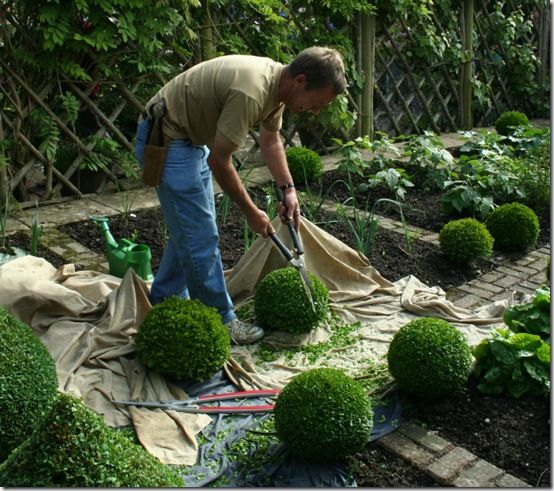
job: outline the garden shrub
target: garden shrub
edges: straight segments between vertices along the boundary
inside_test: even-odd
[[[535,291],[532,300],[527,303],[513,305],[505,309],[503,316],[504,323],[514,332],[524,332],[537,335],[546,340],[550,339],[551,327],[550,304],[550,287],[544,286]]]
[[[494,239],[494,249],[506,252],[522,252],[536,243],[540,231],[540,227],[537,215],[532,209],[521,203],[514,202],[501,205],[493,210],[486,218],[485,224]]]
[[[318,368],[298,374],[284,387],[277,399],[274,410],[275,426],[278,435],[292,455],[300,459],[311,461],[331,461],[341,459],[362,450],[369,440],[373,423],[373,413],[369,397],[359,384],[339,370],[330,368]]]
[[[180,298],[173,296],[152,307],[139,327],[135,340],[135,348],[140,362],[149,368],[161,374],[192,381],[204,381],[208,379],[224,365],[230,353],[230,336],[216,309],[205,305],[198,300]]]
[[[550,396],[550,344],[541,339],[540,335],[530,334],[525,332],[515,333],[509,329],[496,328],[492,330],[490,338],[485,339],[472,350],[476,360],[474,374],[479,380],[478,389],[482,392],[488,394],[500,394],[506,391],[513,397],[519,397],[527,393],[535,395]]]
[[[467,263],[477,258],[490,256],[492,252],[493,240],[491,235],[484,224],[473,218],[465,218],[463,219],[453,220],[444,225],[439,234],[439,240],[441,249],[446,256],[453,261],[463,263]]]
[[[311,292],[315,308],[315,312],[304,289],[303,283],[299,273],[294,267],[287,267],[272,271],[263,278],[255,293],[254,300],[254,310],[258,322],[264,329],[281,331],[296,334],[307,333],[316,327],[325,317],[328,310],[328,290],[320,280],[309,272],[308,275],[311,281]]]
[[[394,336],[388,350],[387,357],[390,372],[400,388],[406,392],[424,399],[433,399],[451,395],[465,385],[471,369],[471,351],[463,335],[453,326],[445,320],[427,317],[414,320],[404,325]]]
[[[42,424],[31,437],[18,447],[0,467],[0,482],[5,486],[28,487],[128,487],[183,487],[183,480],[176,471],[161,463],[140,446],[134,443],[120,431],[108,427],[100,416],[86,406],[77,398],[68,394],[60,394],[51,411]]]
[[[55,362],[45,346],[35,334],[30,327],[9,313],[4,307],[0,306],[0,462],[7,458],[10,452],[26,439],[33,430],[41,423],[56,399],[58,386]]]
[[[524,113],[517,111],[506,111],[499,116],[495,123],[495,128],[498,133],[502,135],[507,136],[512,134],[516,128],[521,127],[529,126],[529,122],[528,118]]]
[[[289,147],[286,151],[286,155],[290,172],[294,182],[302,184],[306,182],[309,183],[319,181],[323,173],[323,165],[320,156],[313,150],[303,147]]]

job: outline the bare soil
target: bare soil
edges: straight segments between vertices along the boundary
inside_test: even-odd
[[[545,398],[525,396],[519,399],[503,396],[485,396],[476,389],[474,381],[470,380],[466,389],[457,395],[442,401],[426,402],[401,394],[403,416],[422,425],[533,486],[550,488],[550,401]],[[387,279],[395,281],[411,273],[428,285],[438,285],[445,289],[462,284],[495,267],[493,262],[483,261],[461,268],[448,262],[437,246],[416,240],[410,253],[402,235],[379,228],[373,249],[368,257],[372,265]],[[402,460],[371,443],[363,451],[349,460],[358,486],[363,487],[432,487],[437,485],[431,478]],[[154,208],[136,212],[127,217],[117,216],[110,218],[109,225],[114,238],[130,238],[136,242],[148,244],[152,252],[152,269],[156,272],[162,254],[166,236],[160,209]],[[225,221],[220,219],[220,246],[224,267],[231,268],[244,253],[244,225],[239,211],[232,205]],[[421,196],[414,192],[407,198],[410,205],[405,214],[408,223],[437,231],[448,219],[441,214],[438,197],[428,194]],[[97,226],[89,220],[61,226],[62,230],[95,252],[105,253],[105,246]],[[329,216],[321,216],[321,221],[327,221],[325,229],[350,246],[355,245],[346,225],[337,221],[329,222]],[[24,234],[7,237],[5,252],[13,245],[28,249],[30,242]],[[63,259],[40,247],[37,255],[44,257],[55,266],[63,265]],[[541,244],[550,241],[549,217],[540,217],[544,228],[541,237]]]

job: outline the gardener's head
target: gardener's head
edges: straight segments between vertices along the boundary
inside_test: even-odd
[[[336,49],[323,47],[313,47],[303,50],[287,67],[280,86],[280,98],[285,102],[287,109],[293,112],[311,111],[317,114],[323,107],[331,102],[346,89],[346,81],[342,57]]]

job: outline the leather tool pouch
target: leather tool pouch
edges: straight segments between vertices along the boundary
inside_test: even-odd
[[[144,148],[143,163],[142,182],[146,185],[155,187],[160,184],[163,173],[165,161],[167,154],[169,139],[163,133],[163,118],[166,113],[165,101],[161,101],[152,105],[147,109],[147,114],[151,121],[147,142]]]

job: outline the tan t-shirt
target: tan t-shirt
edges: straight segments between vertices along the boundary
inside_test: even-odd
[[[206,61],[194,66],[177,76],[165,85],[146,105],[164,98],[166,102],[168,113],[164,121],[164,134],[173,139],[187,139],[196,145],[211,145],[217,129],[227,138],[238,146],[243,144],[250,128],[260,123],[268,131],[277,131],[281,128],[284,105],[278,101],[278,85],[284,66],[268,58],[245,55],[228,55]]]

